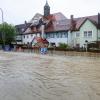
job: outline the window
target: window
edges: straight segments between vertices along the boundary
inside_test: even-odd
[[[64,37],[67,38],[68,37],[68,33],[64,32]]]
[[[53,38],[53,34],[51,32],[50,37],[51,38]]]
[[[92,37],[92,31],[88,31],[88,37]]]
[[[52,38],[54,38],[54,33],[52,33]]]
[[[63,34],[62,33],[62,32],[59,33],[60,37],[61,39]]]
[[[84,37],[87,37],[87,31],[84,31]]]
[[[27,34],[27,39],[29,37]]]
[[[25,34],[24,37],[25,39]]]
[[[27,42],[27,45],[29,45],[29,42]]]
[[[48,33],[47,36],[47,38],[50,38],[50,33]]]
[[[62,38],[65,38],[64,33],[63,31],[62,34]]]
[[[76,37],[79,37],[80,35],[80,33],[76,33]]]
[[[31,37],[33,37],[33,34],[31,34]]]
[[[47,33],[46,36],[46,38],[50,38],[50,33]]]
[[[91,36],[92,38],[92,31],[84,31],[84,37],[90,38]]]
[[[48,35],[46,33],[46,38],[48,38]]]
[[[54,33],[54,38],[56,38],[56,33]]]
[[[56,44],[54,42],[50,42],[50,46],[56,46]]]
[[[63,32],[57,32],[56,34],[55,32],[55,37],[58,38],[65,38],[67,35],[67,33]]]
[[[51,33],[49,33],[48,36],[49,38],[53,38],[53,34]]]
[[[56,37],[59,38],[59,33],[56,33]]]

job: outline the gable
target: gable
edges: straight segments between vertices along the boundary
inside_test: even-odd
[[[80,27],[80,31],[82,29],[83,30],[87,30],[92,29],[92,30],[96,28],[96,26],[91,20],[87,19],[86,19],[82,25]]]

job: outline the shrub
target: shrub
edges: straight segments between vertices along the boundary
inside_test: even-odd
[[[64,43],[59,43],[59,46],[58,47],[62,49],[67,49],[68,47],[68,45]]]

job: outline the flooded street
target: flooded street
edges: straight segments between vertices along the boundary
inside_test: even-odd
[[[40,55],[31,53],[9,52],[4,52],[0,51],[0,100],[100,100],[100,58],[91,57],[87,57],[63,56]]]

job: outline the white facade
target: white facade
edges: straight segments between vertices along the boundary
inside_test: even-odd
[[[48,38],[47,41],[48,39],[49,43],[55,43],[57,47],[58,45],[59,47],[59,43],[63,43],[68,44],[68,39],[66,38]]]
[[[98,30],[96,26],[89,20],[86,20],[82,26],[80,27],[79,31],[72,31],[74,32],[67,31],[69,32],[65,31],[57,32],[45,33],[45,35],[49,43],[55,43],[57,47],[59,44],[59,43],[63,43],[67,44],[71,47],[77,47],[75,46],[83,47],[86,43],[86,39],[88,42],[97,41],[97,37],[99,41],[100,39],[100,30]],[[22,39],[23,43],[23,44],[27,44],[31,42],[32,42],[33,38],[36,36],[40,37],[40,33],[35,33],[33,34],[27,34],[23,35]]]
[[[59,43],[63,43],[68,44],[68,33],[66,32],[56,32],[54,33],[45,33],[45,36],[49,43],[55,43],[56,47],[57,45],[58,47]],[[31,43],[35,36],[40,37],[40,33],[35,33],[37,34],[26,34],[22,36],[23,45],[24,44],[26,44]]]
[[[22,36],[22,40],[23,44],[26,44],[31,43],[35,36],[40,37],[40,33],[35,33],[37,34],[26,34]]]
[[[68,44],[68,32],[63,32],[65,31],[61,32],[47,33],[47,35],[46,36],[48,41],[50,42],[48,43],[55,43],[56,46],[59,46],[59,43],[63,43]]]

